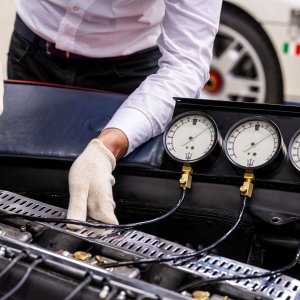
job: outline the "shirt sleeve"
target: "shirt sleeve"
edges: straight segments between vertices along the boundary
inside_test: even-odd
[[[130,153],[137,147],[151,138],[163,132],[165,128],[171,119],[175,104],[173,97],[181,97],[194,98],[200,96],[200,92],[207,81],[209,77],[209,67],[212,57],[212,51],[214,39],[218,29],[222,0],[165,0],[165,15],[162,21],[161,28],[161,34],[158,39],[158,46],[162,55],[159,61],[159,70],[155,74],[148,76],[146,80],[132,93],[118,110],[105,128],[117,128],[123,131],[126,135],[129,141],[129,147],[126,155]]]

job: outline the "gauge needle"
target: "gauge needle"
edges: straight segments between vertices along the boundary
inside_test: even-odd
[[[241,150],[244,152],[248,151],[249,150],[253,147],[260,143],[261,142],[266,139],[271,135],[272,135],[271,133],[269,134],[268,135],[263,137],[256,142],[254,143],[252,143],[248,146]]]
[[[187,139],[182,142],[181,146],[184,146],[188,143],[193,140],[200,135],[209,129],[207,126],[206,128],[193,136],[191,136]]]

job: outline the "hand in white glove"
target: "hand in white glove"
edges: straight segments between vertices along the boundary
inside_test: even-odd
[[[112,194],[112,187],[115,182],[114,178],[111,174],[116,164],[116,160],[113,154],[103,144],[99,139],[93,139],[88,145],[81,155],[76,159],[71,168],[69,174],[69,179],[70,201],[68,211],[67,218],[85,221],[87,217],[87,215],[94,219],[107,224],[119,224],[114,212],[115,204]],[[78,229],[82,226],[68,224],[69,229]]]

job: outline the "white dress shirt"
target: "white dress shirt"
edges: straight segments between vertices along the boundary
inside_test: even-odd
[[[105,128],[118,128],[125,133],[129,141],[129,148],[127,154],[149,139],[163,132],[171,118],[175,103],[172,97],[187,97],[192,98],[200,96],[200,91],[208,79],[209,67],[211,61],[213,43],[218,27],[222,0],[29,0],[15,0],[17,11],[22,20],[36,33],[45,39],[55,43],[57,48],[63,50],[90,57],[110,57],[126,55],[151,47],[157,44],[162,55],[159,61],[159,70],[154,74],[149,76],[127,99],[111,119]]]

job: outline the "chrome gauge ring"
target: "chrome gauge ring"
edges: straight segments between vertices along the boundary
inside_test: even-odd
[[[234,124],[228,132],[225,138],[225,151],[226,155],[231,162],[238,167],[244,169],[258,169],[270,164],[278,155],[282,149],[282,138],[279,130],[275,123],[268,119],[263,117],[251,117],[249,118],[245,118]]]
[[[217,127],[213,119],[205,113],[199,112],[188,112],[179,115],[171,121],[164,134],[164,143],[165,149],[169,156],[175,160],[184,163],[191,163],[199,161],[208,156],[213,150],[218,142],[219,136]]]
[[[294,135],[291,140],[289,144],[289,149],[288,154],[289,152],[289,158],[293,166],[299,171],[300,171],[300,128]]]

